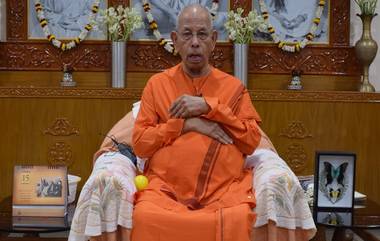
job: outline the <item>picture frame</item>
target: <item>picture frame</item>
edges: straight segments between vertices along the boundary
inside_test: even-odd
[[[68,192],[68,187],[67,166],[25,166],[17,165],[14,167],[13,180],[12,211],[12,216],[44,216],[61,217],[66,216]]]
[[[302,41],[308,33],[313,22],[315,15],[316,8],[318,7],[318,1],[312,0],[306,0],[302,1],[296,0],[262,0],[268,9],[269,17],[269,22],[274,28],[279,37],[286,42]],[[326,0],[326,3],[322,12],[319,24],[314,39],[310,42],[313,44],[321,44],[328,45],[330,42],[330,0]],[[273,43],[271,35],[268,33],[261,32],[258,30],[254,33],[253,42],[264,43]],[[252,6],[261,15],[259,0],[252,0]]]
[[[316,219],[318,224],[322,224],[330,226],[345,226],[350,227],[353,223],[353,212],[351,211],[343,211],[339,212],[333,211],[319,211],[321,212],[317,212],[317,219]]]
[[[355,178],[356,153],[330,152],[316,152],[314,183],[314,208],[317,210],[329,209],[330,210],[352,210],[354,206]]]
[[[48,22],[50,31],[59,39],[64,40],[71,40],[78,36],[88,22],[88,17],[92,10],[95,0],[76,0],[54,1],[46,1],[42,0],[43,9],[45,14],[45,17]],[[35,1],[33,0],[27,0],[27,36],[29,40],[36,40],[47,39],[39,23],[34,5]],[[103,27],[98,31],[90,31],[86,39],[89,40],[107,40],[107,32],[103,31]],[[100,1],[98,9],[103,10],[107,8],[108,2],[106,1]]]
[[[187,5],[194,2],[190,0],[172,1],[153,0],[149,1],[151,7],[150,11],[152,15],[158,26],[161,36],[165,39],[170,40],[170,34],[175,27],[176,23],[176,19],[181,10]],[[156,37],[154,35],[152,30],[150,30],[148,21],[140,0],[130,0],[130,7],[134,8],[141,14],[144,23],[142,28],[135,31],[131,36],[131,40],[140,41],[156,41]],[[218,12],[216,18],[213,22],[214,26],[218,33],[218,42],[229,42],[228,34],[224,26],[224,24],[227,19],[227,14],[230,9],[230,5],[229,1],[219,1],[219,5]],[[204,0],[199,2],[211,10],[213,0]]]

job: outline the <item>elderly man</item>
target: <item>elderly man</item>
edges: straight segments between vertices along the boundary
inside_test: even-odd
[[[237,79],[215,69],[208,64],[209,56],[215,45],[216,32],[212,31],[210,18],[207,10],[198,5],[191,5],[183,10],[179,17],[177,31],[172,33],[172,38],[176,48],[182,58],[181,64],[154,76],[150,79],[143,93],[141,106],[135,104],[132,112],[128,114],[113,127],[109,134],[119,141],[133,145],[137,155],[146,158],[145,170],[150,182],[148,187],[134,196],[136,190],[132,183],[136,170],[128,158],[117,152],[109,138],[105,139],[100,150],[95,155],[95,165],[92,173],[82,190],[72,224],[69,241],[98,240],[129,240],[132,226],[132,241],[147,240],[258,240],[262,241],[269,240],[308,240],[315,234],[315,227],[305,200],[301,198],[303,192],[295,176],[277,154],[269,140],[257,125],[260,120],[246,91]],[[262,200],[261,205],[257,206],[259,216],[254,224],[255,215],[252,210],[255,205],[252,184],[254,179],[254,185],[260,185],[256,193]],[[283,194],[283,203],[279,207],[271,197]],[[252,178],[252,166],[257,174],[257,178]],[[248,155],[244,166],[244,155]],[[135,125],[134,132],[132,141],[132,130]],[[259,151],[254,151],[258,145]]]
[[[257,123],[261,120],[253,107],[249,95],[239,80],[210,66],[209,57],[216,44],[217,32],[212,29],[212,21],[208,10],[198,4],[185,7],[178,18],[177,28],[170,36],[183,61],[179,65],[153,76],[148,82],[143,93],[140,111],[135,124],[132,142],[136,155],[149,159],[146,170],[149,181],[149,186],[137,195],[133,218],[132,241],[175,240],[187,241],[197,240],[220,240],[249,241],[250,231],[255,217],[252,209],[256,203],[252,191],[252,171],[244,168],[244,156],[252,153],[259,143],[261,137]]]

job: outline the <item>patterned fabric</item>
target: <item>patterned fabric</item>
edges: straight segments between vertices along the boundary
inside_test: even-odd
[[[132,226],[133,196],[136,191],[134,180],[136,169],[129,159],[117,152],[109,152],[101,154],[95,163],[92,173],[83,188],[79,197],[72,223],[68,241],[81,241],[88,240],[90,236],[97,236],[104,232],[112,232],[116,230],[118,225],[130,229]]]
[[[252,155],[247,157],[245,166],[254,168],[254,176],[253,181],[256,199],[256,207],[254,210],[257,214],[257,219],[255,225],[256,228],[266,225],[270,219],[275,222],[277,227],[292,229],[300,228],[308,231],[309,240],[315,234],[316,228],[303,190],[297,178],[285,162],[275,153],[269,150],[263,149],[258,149]]]

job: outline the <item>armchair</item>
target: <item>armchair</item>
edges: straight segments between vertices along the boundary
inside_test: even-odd
[[[70,231],[69,241],[81,241],[90,239],[101,240],[103,236],[108,240],[129,240],[129,231],[132,227],[133,198],[136,191],[133,180],[137,172],[136,168],[128,158],[118,152],[113,145],[112,140],[106,138],[103,142],[100,149],[94,156],[94,165],[92,173],[83,188],[80,195]],[[255,190],[256,206],[253,211],[258,215],[252,231],[251,240],[270,241],[292,241],[309,240],[316,234],[316,228],[302,188],[297,178],[287,165],[278,155],[268,137],[262,132],[263,137],[257,149],[250,155],[246,157],[246,168],[253,168],[253,186]],[[139,102],[134,104],[133,109],[114,126],[109,133],[119,141],[130,144],[134,122],[138,112]],[[141,170],[144,164],[144,160],[138,159],[137,168]]]

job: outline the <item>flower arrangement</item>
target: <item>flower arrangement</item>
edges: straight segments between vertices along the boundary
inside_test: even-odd
[[[121,4],[116,9],[113,7],[109,7],[107,10],[99,10],[100,16],[97,20],[98,22],[107,26],[109,36],[112,41],[127,41],[127,40],[132,32],[141,27],[143,23],[140,15],[135,9],[126,7],[125,9]]]
[[[362,15],[374,15],[377,3],[378,0],[355,0],[356,4],[359,6]]]
[[[239,44],[243,44],[250,43],[254,32],[258,29],[263,32],[266,32],[267,26],[262,16],[258,14],[256,10],[250,11],[246,17],[243,16],[244,9],[239,8],[235,11],[229,11],[227,16],[227,20],[224,26],[229,34],[229,38],[234,42]]]

